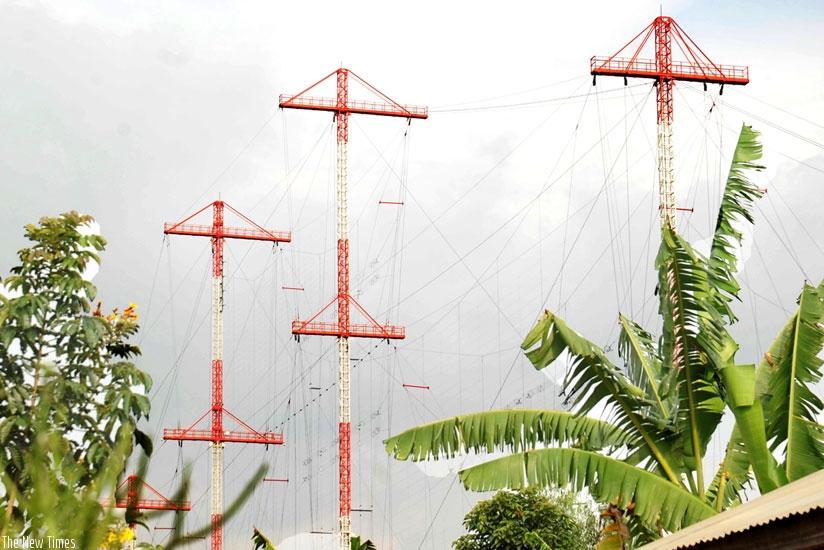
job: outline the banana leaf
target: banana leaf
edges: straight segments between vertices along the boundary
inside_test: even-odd
[[[754,223],[751,211],[754,201],[762,196],[764,191],[756,187],[745,175],[745,170],[762,170],[764,167],[756,163],[762,156],[762,146],[758,139],[760,134],[750,126],[742,125],[719,210],[709,257],[709,277],[713,288],[717,290],[715,306],[732,323],[737,320],[729,305],[733,298],[737,298],[740,287],[734,276],[737,271],[737,252],[742,243],[742,233],[734,225],[743,221]]]
[[[568,327],[564,321],[549,311],[545,311],[543,316],[521,344],[526,355],[536,368],[540,370],[550,365],[564,353],[568,354],[569,361],[564,383],[565,390],[571,401],[576,414],[585,415],[604,400],[613,405],[612,418],[608,421],[637,440],[638,444],[646,448],[666,477],[676,484],[681,483],[677,472],[682,461],[680,455],[670,452],[680,447],[671,440],[678,435],[673,431],[662,430],[662,425],[665,421],[656,405],[655,399],[650,399],[642,389],[630,383],[624,375],[606,356],[603,350]]]
[[[782,345],[770,359],[774,367],[769,378],[767,412],[767,436],[771,441],[771,449],[775,450],[784,445],[784,466],[788,480],[792,481],[824,468],[824,455],[821,450],[821,427],[816,420],[824,405],[812,389],[820,381],[822,360],[819,355],[824,344],[824,329],[821,324],[824,319],[824,282],[816,288],[805,283],[799,299],[799,308],[777,340]]]
[[[635,441],[630,435],[606,422],[584,416],[577,416],[565,411],[512,409],[491,411],[458,416],[412,428],[384,441],[387,452],[399,460],[411,459],[417,461],[432,458],[453,458],[457,453],[502,451],[519,452],[549,445],[568,445],[593,450],[616,448],[629,444],[634,445]]]
[[[519,489],[532,485],[547,487],[571,487],[578,491],[587,488],[595,500],[603,504],[614,502],[621,509],[634,508],[634,513],[649,525],[655,525],[659,520],[664,530],[675,531],[716,514],[716,510],[690,492],[658,475],[628,464],[621,460],[588,451],[564,448],[534,450],[503,457],[461,471],[458,476],[466,488],[475,491],[485,491],[505,489]]]

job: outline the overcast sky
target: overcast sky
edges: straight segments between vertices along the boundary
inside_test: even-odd
[[[464,2],[270,2],[72,1],[0,2],[0,274],[5,277],[23,243],[23,224],[72,209],[94,215],[109,243],[96,281],[106,308],[137,302],[142,323],[140,366],[155,377],[150,427],[158,449],[146,481],[171,495],[185,464],[193,464],[193,509],[186,518],[189,530],[209,521],[207,445],[161,443],[162,427],[189,426],[209,408],[209,247],[206,239],[162,236],[163,223],[181,220],[219,198],[268,228],[293,231],[293,242],[277,247],[228,241],[226,255],[226,408],[256,429],[283,430],[287,445],[266,450],[227,444],[225,479],[230,498],[262,460],[270,464],[268,476],[289,479],[287,484],[264,484],[226,531],[227,548],[244,548],[255,524],[282,549],[335,547],[331,537],[306,532],[337,530],[336,354],[333,338],[291,339],[290,320],[315,315],[334,297],[334,129],[331,114],[277,110],[278,95],[299,92],[343,65],[398,102],[429,106],[429,120],[353,116],[350,123],[352,294],[377,320],[407,326],[408,339],[387,344],[369,340],[353,340],[353,507],[374,510],[355,514],[353,529],[385,549],[443,549],[462,532],[461,521],[479,496],[464,492],[448,471],[389,461],[380,441],[406,428],[452,415],[506,406],[559,407],[554,373],[534,373],[517,348],[544,307],[562,313],[572,326],[601,346],[615,346],[618,310],[657,331],[652,265],[658,240],[654,90],[649,81],[601,78],[592,86],[589,57],[613,55],[660,13],[659,1],[483,4]],[[716,63],[749,65],[751,84],[741,88],[676,84],[674,137],[677,201],[695,211],[679,213],[679,229],[695,243],[708,239],[738,129],[744,121],[762,131],[767,169],[755,179],[769,191],[759,204],[743,271],[739,362],[756,362],[792,311],[803,280],[817,284],[824,276],[821,210],[824,132],[823,7],[818,1],[678,1],[662,6]],[[350,98],[373,99],[353,83]],[[164,530],[138,534],[162,543]],[[168,517],[150,521],[151,528],[171,524]],[[430,386],[429,390],[404,389],[404,383]],[[312,95],[334,95],[331,84]]]

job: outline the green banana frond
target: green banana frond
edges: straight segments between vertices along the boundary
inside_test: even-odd
[[[756,187],[745,175],[745,170],[761,170],[765,167],[755,163],[762,157],[762,146],[758,139],[761,134],[750,126],[742,125],[719,210],[709,258],[709,275],[712,286],[718,290],[715,306],[731,323],[737,320],[729,305],[733,298],[737,298],[740,287],[735,277],[738,267],[737,251],[742,241],[742,234],[733,224],[744,221],[753,223],[751,209],[755,200],[763,196],[764,191]]]
[[[754,365],[742,365],[730,364],[719,371],[726,390],[727,404],[735,416],[737,433],[747,454],[747,459],[752,469],[762,495],[788,483],[786,475],[767,445],[766,424],[763,406],[761,400],[756,398],[755,390],[756,384],[756,371]]]
[[[384,441],[387,452],[399,460],[411,459],[415,461],[428,459],[451,458],[460,453],[504,450],[519,452],[549,445],[569,445],[591,450],[615,448],[636,443],[630,435],[606,422],[584,416],[577,416],[565,411],[512,409],[483,412],[459,416],[411,428]]]
[[[641,388],[630,383],[620,370],[609,360],[603,350],[567,326],[563,319],[546,310],[538,323],[529,333],[521,346],[527,357],[538,370],[543,369],[566,352],[569,360],[564,382],[564,387],[576,413],[584,416],[603,400],[612,405],[612,424],[634,437],[661,469],[669,480],[676,484],[680,482],[676,470],[680,469],[681,460],[680,454],[673,456],[670,451],[678,445],[672,445],[670,439],[675,433],[661,428],[665,422],[654,402],[649,399]]]
[[[568,364],[564,386],[576,414],[585,415],[601,402],[607,400],[613,405],[611,423],[635,438],[649,453],[671,481],[676,484],[680,482],[678,474],[680,459],[669,454],[672,447],[669,439],[673,434],[662,429],[663,419],[654,401],[649,399],[642,389],[630,383],[620,370],[609,360],[600,348],[568,327],[564,321],[549,311],[545,311],[538,323],[526,337],[521,347],[536,369],[540,370],[551,364],[564,353],[568,354]]]
[[[649,397],[657,402],[662,417],[669,418],[671,410],[671,404],[665,402],[662,398],[660,385],[662,376],[662,365],[657,344],[651,335],[639,325],[619,313],[619,321],[621,325],[621,331],[619,336],[618,349],[619,356],[624,359],[625,370],[631,382],[642,389]]]
[[[377,550],[376,546],[372,541],[368,539],[362,541],[360,536],[354,536],[350,538],[350,546],[351,550]]]
[[[817,417],[824,407],[823,401],[813,392],[813,386],[820,380],[822,360],[818,356],[824,344],[824,329],[821,324],[824,319],[824,282],[816,288],[805,283],[799,299],[799,309],[779,336],[784,345],[782,350],[770,358],[775,366],[770,377],[768,391],[770,395],[767,407],[767,435],[773,451],[786,442],[784,464],[788,480],[792,481],[824,468],[824,455],[821,451],[820,440],[821,427],[817,424]]]
[[[251,539],[253,541],[255,550],[261,549],[264,550],[276,550],[275,546],[271,543],[269,539],[259,531],[257,527],[253,526],[253,535]]]
[[[542,449],[525,452],[490,461],[459,472],[459,476],[467,490],[484,491],[504,489],[518,489],[533,485],[548,487],[572,487],[577,491],[586,487],[595,500],[603,504],[612,502],[622,509],[627,509],[634,505],[634,513],[649,525],[655,525],[658,521],[665,530],[674,531],[714,515],[716,511],[700,499],[683,488],[657,475],[614,458],[587,451],[565,449]]]
[[[744,489],[752,480],[749,457],[741,434],[738,425],[735,425],[728,441],[724,457],[716,474],[707,491],[706,497],[707,501],[713,504],[717,511],[725,510],[736,504],[741,502],[741,494]]]
[[[721,420],[724,404],[716,372],[735,351],[726,349],[729,339],[720,317],[709,300],[710,288],[709,280],[704,262],[687,242],[666,226],[662,231],[662,241],[656,262],[659,273],[660,309],[663,319],[662,349],[665,364],[677,370],[677,388],[679,404],[678,419],[679,429],[684,435],[684,452],[688,467],[697,473],[696,485],[699,495],[704,493],[702,458],[709,440]]]

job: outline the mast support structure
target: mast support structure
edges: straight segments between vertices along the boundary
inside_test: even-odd
[[[188,428],[164,428],[163,440],[190,441],[208,441],[211,448],[211,550],[223,550],[222,526],[223,502],[223,451],[226,442],[277,445],[284,444],[282,433],[255,431],[225,409],[223,397],[224,366],[223,361],[223,314],[224,302],[223,251],[226,238],[274,242],[291,242],[291,233],[264,229],[224,202],[217,200],[177,224],[164,223],[164,233],[193,236],[202,236],[211,238],[212,260],[212,277],[211,310],[212,314],[211,339],[211,409]],[[226,208],[249,224],[246,228],[225,227],[224,216]],[[206,210],[212,207],[212,225],[203,225],[189,223],[194,218]],[[224,416],[228,416],[241,426],[243,430],[225,430],[223,424]],[[196,426],[209,414],[212,426],[208,429],[196,429]]]
[[[316,315],[307,321],[295,320],[292,325],[293,335],[318,335],[333,336],[338,339],[338,403],[339,443],[339,550],[350,550],[351,524],[351,372],[350,337],[405,339],[405,328],[401,326],[381,325],[355,301],[350,292],[348,176],[349,115],[364,114],[420,119],[428,118],[427,107],[398,104],[346,68],[340,68],[294,96],[280,95],[279,107],[332,112],[335,116],[337,135],[336,166],[336,213],[338,293],[336,297]],[[349,99],[349,80],[351,76],[378,97],[381,101],[358,101]],[[336,83],[336,95],[335,99],[307,95],[312,89],[333,76]],[[322,322],[315,320],[333,304],[337,305],[337,322]],[[366,318],[367,323],[352,324],[350,314],[353,306]]]
[[[659,208],[661,225],[676,229],[676,201],[674,189],[673,134],[673,89],[675,81],[703,82],[705,86],[712,83],[721,85],[721,94],[725,84],[744,85],[749,82],[749,70],[747,66],[715,64],[671,17],[659,16],[612,57],[592,57],[590,63],[594,86],[597,75],[645,78],[652,79],[656,87],[657,119],[657,144],[659,187]],[[639,58],[639,54],[651,37],[654,37],[655,57],[650,59]],[[687,58],[683,61],[673,60],[673,44]],[[629,57],[621,56],[628,51]]]

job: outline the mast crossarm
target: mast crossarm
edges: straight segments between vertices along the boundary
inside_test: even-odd
[[[227,442],[238,443],[256,443],[270,445],[280,445],[284,443],[283,433],[269,432],[258,432],[225,409],[221,409],[221,413],[238,423],[245,430],[222,430],[218,432],[212,429],[198,429],[194,428],[213,411],[209,410],[191,426],[187,428],[164,428],[163,440],[187,441]]]
[[[295,95],[279,95],[279,107],[324,111],[336,113],[357,114],[367,114],[408,118],[424,119],[428,118],[428,108],[424,106],[410,105],[403,105],[396,102],[348,69],[342,68],[331,73],[308,88]],[[348,99],[348,94],[345,99],[337,98],[314,97],[306,94],[331,77],[342,75],[346,77],[351,76],[382,101],[365,101]]]
[[[428,108],[424,106],[408,105],[400,105],[378,102],[355,100],[349,100],[346,106],[342,109],[338,107],[335,99],[329,98],[306,96],[293,97],[282,94],[279,98],[279,107],[284,108],[292,108],[333,112],[339,112],[343,111],[353,114],[368,114],[423,119],[428,118]]]
[[[217,232],[212,225],[196,224],[178,224],[164,223],[164,233],[168,234],[201,236],[205,236],[217,238],[228,238],[252,240],[278,242],[291,242],[291,232],[263,230],[255,228],[223,227],[220,232]]]
[[[329,307],[338,302],[341,298],[337,296],[313,317],[305,321],[298,319],[292,322],[292,334],[297,335],[312,335],[346,337],[356,337],[390,339],[405,339],[405,326],[382,325],[376,320],[359,304],[349,295],[342,298],[346,300],[365,317],[368,323],[349,323],[349,327],[344,327],[338,322],[326,322],[317,320]]]
[[[749,71],[747,66],[729,65],[711,65],[700,63],[677,61],[672,61],[671,71],[665,72],[661,71],[654,59],[591,57],[591,75],[600,75],[648,78],[657,79],[661,78],[685,81],[743,85],[749,83]]]

